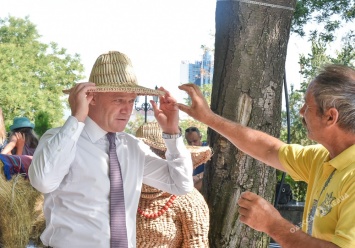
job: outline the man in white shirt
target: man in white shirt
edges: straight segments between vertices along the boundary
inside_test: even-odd
[[[142,183],[146,184],[170,193],[179,195],[188,193],[193,189],[191,157],[183,142],[178,124],[179,118],[175,99],[165,89],[154,90],[138,86],[130,60],[126,55],[118,52],[109,52],[98,57],[91,72],[89,83],[80,83],[68,91],[71,110],[71,115],[62,127],[49,130],[43,135],[33,157],[32,163],[29,169],[29,176],[32,186],[45,194],[44,207],[44,212],[46,220],[46,228],[41,236],[42,243],[52,247],[95,247],[106,248],[110,247],[110,216],[109,211],[110,197],[109,159],[108,155],[109,143],[105,135],[109,132],[116,133],[116,151],[121,168],[124,192],[128,247],[136,247],[136,216]],[[166,160],[162,159],[153,153],[148,146],[134,137],[123,132],[132,112],[135,99],[137,95],[160,95],[160,104],[159,109],[155,102],[151,101],[156,119],[163,130],[163,135],[167,147]]]

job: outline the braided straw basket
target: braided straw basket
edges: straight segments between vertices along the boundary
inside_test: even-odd
[[[154,122],[145,123],[139,127],[136,133],[136,137],[140,138],[143,142],[147,144],[159,157],[165,158],[165,153],[167,149],[164,141],[162,137],[162,131],[158,123],[154,121]],[[186,146],[189,151],[190,151],[193,164],[193,168],[195,168],[201,164],[204,163],[210,159],[212,155],[212,151],[210,147],[206,146]]]
[[[138,85],[137,81],[130,58],[124,54],[117,51],[111,51],[107,53],[100,55],[93,66],[89,79],[89,82],[95,83],[96,87],[95,92],[115,92],[134,93],[138,95],[153,95],[162,96],[166,93],[163,91],[146,88]],[[62,91],[67,94],[70,92],[70,89]]]

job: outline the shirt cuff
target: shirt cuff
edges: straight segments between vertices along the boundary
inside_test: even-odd
[[[75,117],[71,116],[69,116],[67,120],[62,127],[60,132],[64,133],[64,134],[69,136],[72,137],[73,140],[78,140],[81,133],[85,125],[83,122],[79,122]]]

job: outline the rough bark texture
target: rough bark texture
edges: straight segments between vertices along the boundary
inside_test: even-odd
[[[215,67],[213,80],[212,99],[211,107],[214,112],[226,118],[279,137],[281,118],[282,85],[287,48],[293,11],[273,6],[266,6],[256,3],[265,3],[294,8],[296,0],[263,1],[261,0],[249,2],[235,0],[233,1],[217,1],[216,16]],[[228,140],[212,130],[208,130],[209,142],[213,148],[214,154],[212,159],[207,163],[204,180],[204,193],[211,211],[210,238],[210,247],[268,247],[269,239],[266,235],[256,231],[239,222],[237,201],[243,191],[253,191],[272,202],[274,197],[276,180],[275,170],[248,156],[234,147]]]

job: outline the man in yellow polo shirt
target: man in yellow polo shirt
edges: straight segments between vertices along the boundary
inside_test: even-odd
[[[263,162],[279,170],[288,172],[295,180],[302,180],[308,183],[303,222],[296,226],[284,219],[274,207],[267,201],[253,192],[243,192],[238,202],[239,206],[240,221],[259,231],[265,232],[283,247],[355,247],[355,227],[353,223],[355,206],[355,83],[355,70],[347,66],[335,65],[328,65],[316,76],[307,89],[305,97],[305,103],[300,111],[309,138],[320,144],[311,146],[289,145],[263,132],[249,128],[226,119],[212,112],[198,87],[192,84],[186,84],[178,87],[182,90],[186,91],[191,98],[192,102],[190,106],[178,104],[179,108],[194,118],[204,123],[230,140],[238,149]]]
[[[300,228],[308,234],[323,240],[327,240],[341,247],[355,247],[355,228],[353,214],[355,207],[354,195],[355,191],[355,145],[351,146],[332,159],[330,159],[329,153],[325,147],[321,145],[317,145],[305,147],[297,145],[283,145],[279,151],[280,160],[287,172],[296,180],[304,181],[308,183],[308,187],[304,211],[303,221],[297,226],[291,227],[290,232],[294,233]]]

